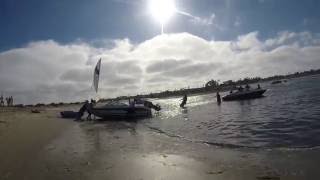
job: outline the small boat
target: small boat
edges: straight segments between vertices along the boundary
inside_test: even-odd
[[[270,83],[273,84],[279,84],[283,82],[281,80],[277,80]]]
[[[40,113],[40,111],[36,109],[32,109],[31,112],[32,113]]]
[[[151,117],[152,115],[152,110],[150,109],[154,109],[158,111],[161,109],[159,105],[154,105],[150,102],[148,101],[144,101],[143,104],[137,103],[132,103],[128,105],[128,104],[117,102],[113,102],[100,106],[93,107],[91,110],[92,114],[103,119],[112,118],[128,119],[137,118]]]
[[[225,101],[241,100],[257,98],[262,97],[263,95],[266,91],[266,89],[255,89],[251,90],[246,90],[240,91],[233,93],[230,94],[223,97],[222,99]]]
[[[73,119],[77,117],[78,116],[78,112],[72,111],[63,111],[61,112],[60,113],[60,114],[62,118]]]

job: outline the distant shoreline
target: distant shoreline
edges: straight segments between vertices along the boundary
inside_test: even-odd
[[[97,102],[104,102],[118,100],[123,100],[135,98],[160,98],[177,97],[182,96],[185,94],[193,95],[202,94],[214,93],[218,91],[221,92],[230,91],[234,86],[238,86],[248,84],[260,83],[265,82],[278,80],[298,78],[303,77],[315,75],[320,75],[320,69],[315,70],[311,69],[312,70],[301,72],[296,72],[292,74],[284,75],[277,75],[269,77],[263,78],[258,77],[250,78],[246,78],[235,81],[231,80],[226,81],[220,84],[217,80],[212,80],[206,83],[204,87],[192,88],[176,90],[168,90],[157,93],[152,93],[140,95],[130,96],[122,96],[114,98],[110,98],[106,99],[102,98]],[[39,108],[40,107],[60,107],[66,105],[78,105],[84,102],[74,102],[68,103],[61,102],[57,103],[51,103],[47,104],[43,103],[31,104],[27,105],[21,104],[17,104],[13,106],[21,108],[28,107],[34,108],[35,107]]]
[[[177,96],[182,96],[185,94],[193,94],[191,95],[199,94],[203,94],[214,93],[218,91],[223,92],[231,90],[234,86],[238,86],[248,84],[260,83],[265,82],[279,80],[287,79],[291,79],[309,76],[315,75],[319,75],[320,73],[320,69],[315,70],[311,70],[302,72],[297,72],[292,74],[284,75],[277,75],[265,78],[256,77],[252,78],[247,78],[241,79],[237,81],[228,80],[221,84],[218,84],[218,81],[212,80],[211,81],[212,82],[217,82],[211,86],[206,86],[198,88],[192,88],[184,89],[169,91],[170,90],[160,92],[158,93],[152,93],[143,95],[129,96],[123,96],[111,99],[101,99],[100,101],[118,100],[122,100],[132,98],[165,98]],[[210,81],[205,83],[208,84]]]

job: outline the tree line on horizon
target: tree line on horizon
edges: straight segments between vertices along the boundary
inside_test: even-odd
[[[264,78],[258,77],[251,77],[253,78],[248,77],[234,81],[235,80],[228,80],[221,83],[220,84],[220,80],[216,80],[212,79],[205,83],[203,87],[193,88],[185,88],[178,90],[167,90],[162,92],[156,93],[152,93],[144,95],[130,96],[122,96],[115,99],[125,99],[138,97],[143,98],[159,98],[171,96],[180,96],[186,94],[204,93],[209,92],[220,91],[224,91],[229,90],[237,86],[248,84],[251,84],[261,82],[271,81],[285,79],[297,78],[300,77],[313,75],[320,74],[320,69],[312,69],[308,71],[298,72],[296,72],[291,74],[283,75],[276,75]]]
[[[181,96],[185,94],[189,94],[204,93],[219,91],[226,91],[231,89],[237,86],[256,83],[261,82],[279,80],[284,79],[288,79],[300,77],[320,74],[320,69],[312,69],[308,71],[296,72],[291,74],[283,75],[276,75],[269,77],[264,78],[258,77],[254,77],[252,78],[248,77],[234,81],[235,80],[228,80],[221,83],[220,84],[220,80],[216,80],[212,79],[205,83],[203,87],[193,88],[184,88],[177,90],[167,90],[157,93],[151,93],[142,95],[128,96],[120,96],[116,98],[103,99],[103,98],[98,101],[101,102],[112,100],[122,100],[132,98],[162,98],[172,96]],[[18,107],[34,107],[51,106],[56,107],[68,104],[71,105],[78,105],[84,102],[77,102],[65,103],[61,102],[57,103],[52,103],[46,104],[42,103],[38,103],[33,105],[29,105],[17,104],[13,106]]]

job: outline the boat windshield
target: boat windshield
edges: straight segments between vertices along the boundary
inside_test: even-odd
[[[104,106],[127,106],[129,105],[122,102],[116,101],[109,101],[111,102],[107,102]]]

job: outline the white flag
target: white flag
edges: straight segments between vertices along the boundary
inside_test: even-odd
[[[101,58],[100,58],[96,65],[95,69],[94,70],[93,84],[94,86],[95,91],[98,92],[98,87],[99,79],[101,64]]]

